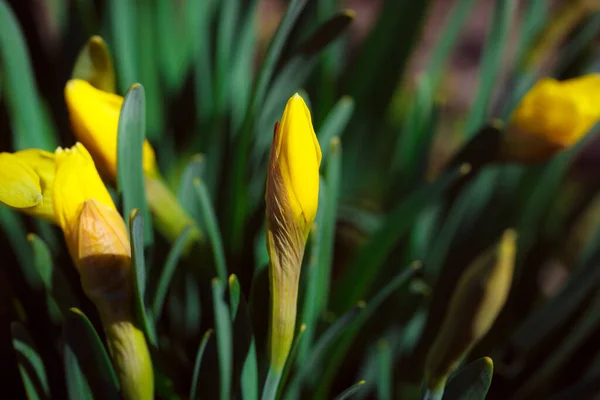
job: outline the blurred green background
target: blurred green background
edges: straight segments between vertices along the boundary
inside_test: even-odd
[[[145,87],[146,135],[156,151],[159,167],[178,198],[203,229],[212,230],[206,216],[214,213],[228,274],[235,273],[247,305],[243,319],[233,318],[231,349],[248,349],[248,334],[256,344],[260,389],[264,375],[268,306],[264,213],[266,166],[273,128],[290,96],[298,90],[308,103],[323,153],[319,214],[304,257],[297,325],[308,324],[285,383],[285,398],[333,398],[364,378],[356,398],[417,399],[423,375],[425,357],[440,327],[456,283],[471,261],[496,242],[505,228],[515,228],[519,236],[514,280],[508,301],[491,330],[468,355],[467,362],[488,355],[494,360],[494,375],[487,399],[593,399],[600,394],[600,292],[600,262],[598,145],[591,134],[574,147],[536,165],[487,164],[487,147],[475,155],[459,152],[471,139],[502,130],[489,124],[494,119],[506,120],[521,97],[539,77],[568,78],[599,71],[600,2],[592,0],[545,1],[541,0],[347,0],[253,0],[17,0],[0,2],[0,143],[2,152],[36,146],[49,150],[74,144],[63,92],[80,51],[92,34],[104,37],[113,58],[119,95],[137,81]],[[63,356],[68,306],[78,306],[101,332],[96,311],[83,294],[60,234],[55,228],[4,208],[0,209],[0,383],[10,399],[25,396],[19,366],[29,362],[27,386],[41,398],[67,398],[71,390]],[[181,252],[156,233],[153,246],[146,249],[148,285],[144,302],[154,305],[160,292],[165,309],[152,322],[159,339],[152,349],[158,398],[188,398],[192,386],[207,399],[219,398],[219,376],[234,374],[233,392],[240,391],[240,361],[234,354],[232,371],[219,370],[223,348],[209,340],[200,371],[193,368],[204,332],[215,325],[210,281],[219,262],[214,240],[197,258],[180,260]],[[464,162],[472,163],[472,173],[462,176],[457,167]],[[199,195],[193,183],[199,177],[206,191]],[[30,347],[13,350],[14,337]],[[172,276],[164,277],[164,269],[178,266]],[[93,398],[103,398],[89,381]],[[364,300],[367,308],[352,307]]]

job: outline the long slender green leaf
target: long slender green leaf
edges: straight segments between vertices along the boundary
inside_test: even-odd
[[[80,310],[73,308],[66,314],[64,325],[65,344],[64,349],[65,377],[69,398],[73,400],[90,399],[120,399],[118,380],[109,358],[94,328],[88,319]]]
[[[391,400],[393,387],[392,383],[393,361],[393,356],[388,342],[382,339],[378,344],[377,348],[379,372],[377,382],[377,388],[378,398],[381,400]]]
[[[442,400],[484,400],[491,384],[493,372],[493,363],[490,358],[486,357],[474,361],[458,370],[456,374],[451,377],[446,386]]]
[[[220,231],[218,225],[217,217],[216,217],[207,188],[203,181],[197,178],[193,183],[201,208],[202,218],[206,225],[207,233],[213,249],[214,256],[217,273],[220,279],[226,282],[227,276],[227,269],[223,244]]]
[[[117,180],[119,191],[123,197],[123,215],[129,215],[133,209],[138,208],[144,218],[144,244],[150,246],[153,241],[153,237],[151,221],[145,193],[143,162],[143,147],[145,139],[145,95],[143,86],[134,83],[125,96],[119,117],[118,128],[117,153]]]
[[[62,313],[60,308],[55,299],[55,295],[59,295],[62,300],[61,304],[65,309],[74,304],[68,302],[72,297],[67,287],[63,286],[59,290],[53,290],[53,281],[57,278],[64,284],[64,278],[59,269],[55,269],[50,251],[45,243],[36,234],[29,234],[27,238],[31,244],[32,249],[34,266],[37,273],[37,279],[33,282],[29,282],[33,289],[45,295],[46,305],[48,309],[48,313],[52,321],[56,323],[62,322]]]
[[[204,335],[198,349],[194,365],[194,368],[192,376],[192,381],[189,398],[192,400],[198,399],[198,377],[205,349],[213,333],[213,330],[208,330]]]
[[[8,4],[4,0],[0,2],[0,66],[0,82],[2,80],[4,101],[7,105],[10,119],[12,123],[13,141],[16,149],[22,149],[34,147],[52,151],[56,148],[57,142],[55,134],[48,126],[43,123],[44,119],[42,105],[36,85],[25,40],[16,18]]]
[[[469,172],[470,168],[466,165],[444,175],[436,181],[413,192],[390,213],[385,222],[357,252],[345,275],[341,279],[337,291],[338,295],[334,299],[334,310],[342,310],[347,308],[349,304],[360,300],[367,292],[387,258],[400,238],[406,233],[418,216],[418,212],[443,193],[458,178]],[[366,264],[370,268],[365,268]]]
[[[334,400],[348,400],[352,398],[355,394],[364,388],[364,384],[367,382],[363,380],[361,380],[354,385],[347,389],[337,396],[336,396]]]
[[[214,84],[215,86],[215,105],[217,114],[221,115],[227,105],[228,101],[231,72],[231,61],[233,56],[233,52],[235,33],[238,23],[241,5],[239,0],[221,0],[219,6],[220,6],[219,21],[217,28],[216,63]]]
[[[152,345],[156,346],[157,342],[153,324],[149,320],[146,310],[145,301],[145,293],[147,282],[147,273],[145,261],[144,248],[143,243],[144,221],[142,216],[136,208],[131,213],[129,220],[130,224],[130,236],[134,282],[136,318]]]
[[[110,0],[108,5],[111,27],[111,37],[115,55],[116,67],[119,78],[119,86],[120,92],[124,92],[138,80],[138,61],[136,48],[138,27],[137,14],[134,3],[126,1],[116,0]]]
[[[490,31],[485,45],[481,63],[481,69],[479,79],[479,85],[476,97],[468,117],[465,130],[467,137],[474,135],[484,123],[488,113],[488,109],[494,89],[497,85],[497,80],[504,57],[504,51],[511,22],[517,7],[515,0],[496,0],[493,19]]]
[[[160,320],[166,296],[177,266],[184,252],[191,230],[191,226],[187,226],[182,232],[173,244],[168,254],[163,268],[159,277],[156,292],[153,298],[152,311],[153,319],[156,321]]]
[[[319,383],[318,393],[322,395],[327,395],[330,391],[330,387],[336,372],[338,371],[339,367],[352,344],[359,331],[386,299],[395,291],[407,282],[413,277],[416,271],[420,269],[421,265],[419,262],[413,262],[410,266],[406,268],[382,288],[373,298],[364,308],[357,318],[345,330],[337,342],[337,344],[328,360],[325,370],[321,376]]]
[[[18,366],[26,393],[29,400],[33,400],[50,399],[50,388],[48,383],[48,379],[43,362],[35,346],[33,341],[23,325],[14,321],[11,325],[13,347],[16,353]]]
[[[336,137],[341,137],[345,131],[354,110],[354,102],[352,98],[348,96],[343,96],[331,110],[327,116],[327,117],[317,132],[319,143],[321,147],[323,160],[327,160],[331,142]]]
[[[211,64],[211,28],[210,24],[214,11],[214,5],[218,2],[210,0],[203,1],[192,1],[186,2],[187,6],[193,8],[187,12],[189,31],[194,39],[191,47],[194,58],[195,88],[195,98],[198,111],[198,116],[201,121],[206,120],[212,112],[213,98],[213,94],[211,82],[213,82],[213,67]]]
[[[232,339],[232,321],[229,307],[225,300],[225,288],[222,282],[217,277],[212,280],[214,314],[215,318],[215,326],[219,361],[220,379],[220,396],[222,400],[230,399],[232,379],[231,375],[233,362]]]

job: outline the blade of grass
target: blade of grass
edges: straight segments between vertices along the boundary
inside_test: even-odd
[[[378,399],[383,400],[392,400],[392,384],[393,360],[393,356],[389,344],[386,340],[382,339],[378,344],[377,348],[379,373],[377,379],[377,389]]]
[[[230,399],[232,381],[231,376],[233,362],[232,339],[232,322],[229,307],[225,301],[225,288],[222,282],[217,277],[212,280],[214,314],[215,318],[215,327],[219,360],[220,378],[220,399],[225,400]]]
[[[229,81],[231,74],[231,68],[232,52],[234,45],[234,40],[239,18],[241,5],[239,0],[223,0],[219,2],[220,9],[219,18],[219,22],[217,26],[216,49],[216,61],[214,85],[214,101],[215,111],[219,116],[223,114],[228,104],[230,91],[229,86]]]
[[[136,6],[131,2],[116,0],[110,0],[108,4],[110,26],[110,30],[115,56],[117,71],[119,77],[118,86],[122,94],[125,91],[138,80],[138,62],[136,49],[138,26]]]
[[[498,77],[503,64],[504,52],[511,23],[514,19],[516,8],[516,0],[496,0],[495,5],[492,23],[484,48],[481,61],[481,68],[479,78],[479,84],[474,102],[468,116],[465,128],[466,137],[469,138],[478,132],[479,128],[483,125],[488,114],[488,109],[494,89],[498,84]]]
[[[322,125],[317,131],[319,143],[322,151],[322,160],[327,160],[331,142],[336,137],[341,138],[346,129],[354,110],[354,102],[352,98],[348,96],[343,96],[330,111]]]
[[[163,268],[159,277],[156,292],[153,297],[152,312],[153,318],[156,322],[160,319],[167,293],[175,272],[175,270],[184,252],[191,230],[191,226],[187,226],[182,232],[173,244],[168,254]]]
[[[420,188],[411,193],[408,197],[395,207],[382,225],[355,254],[346,274],[341,278],[336,290],[337,296],[334,297],[334,311],[346,309],[348,305],[360,300],[368,291],[372,283],[400,238],[406,234],[418,216],[419,211],[436,199],[459,178],[470,171],[468,164],[463,166],[442,176],[436,181]],[[370,268],[365,268],[366,264]]]
[[[198,399],[198,377],[204,353],[207,346],[208,342],[212,336],[214,330],[208,330],[203,336],[202,340],[200,343],[195,360],[193,372],[192,376],[192,380],[189,398],[192,400]]]
[[[365,380],[361,380],[354,385],[347,389],[337,396],[336,396],[334,400],[346,400],[350,399],[357,393],[364,388]]]
[[[442,400],[484,400],[491,384],[493,373],[493,363],[491,358],[484,357],[474,361],[459,369],[456,374],[450,378],[446,386]]]
[[[41,148],[52,152],[57,146],[57,138],[49,125],[43,123],[42,103],[37,89],[26,43],[16,17],[7,3],[3,0],[0,3],[0,63],[3,67],[0,71],[0,80],[3,86],[3,93],[12,125],[13,139],[13,146],[18,150],[28,148]]]
[[[199,179],[195,179],[193,182],[194,188],[200,204],[202,219],[205,222],[208,236],[213,249],[215,264],[219,278],[226,282],[227,276],[227,269],[224,249],[218,224],[218,221],[213,208],[208,191],[203,181]]]
[[[194,85],[195,99],[199,121],[206,121],[212,113],[213,97],[212,87],[210,83],[213,82],[213,74],[211,62],[211,28],[210,23],[213,15],[216,2],[209,0],[196,2],[192,1],[185,3],[195,9],[187,11],[189,30],[191,35],[196,39],[192,41],[192,50],[194,57],[194,70],[195,80]]]
[[[118,189],[123,197],[123,215],[129,215],[133,209],[139,209],[144,219],[144,243],[147,247],[153,244],[153,236],[151,220],[145,194],[143,163],[143,147],[146,135],[145,130],[145,94],[143,86],[136,84],[130,88],[125,96],[119,117],[117,147],[117,179]]]
[[[156,334],[153,326],[147,314],[145,303],[145,293],[147,282],[147,273],[145,261],[143,237],[144,235],[144,221],[142,216],[137,209],[133,209],[129,219],[132,263],[134,282],[136,318],[151,344],[157,346]]]
[[[11,323],[12,341],[17,360],[19,370],[28,399],[33,400],[50,399],[50,388],[48,383],[48,379],[43,362],[35,346],[33,341],[23,325],[18,322]]]
[[[114,399],[120,399],[118,379],[109,358],[99,337],[88,318],[78,309],[72,308],[65,314],[64,331],[65,344],[64,349],[65,377],[69,398],[75,400],[91,398]]]

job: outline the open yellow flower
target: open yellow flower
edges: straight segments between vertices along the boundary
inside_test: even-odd
[[[0,153],[0,202],[26,213],[46,220],[51,222],[55,222],[52,200],[52,193],[55,171],[54,154],[38,149],[30,149],[12,153]]]
[[[306,240],[317,212],[319,184],[319,170],[321,159],[321,151],[312,125],[310,112],[300,95],[296,94],[289,99],[280,123],[276,125],[270,155],[270,161],[268,171],[266,195],[267,247],[270,260],[271,313],[270,349],[271,353],[271,371],[272,379],[277,379],[286,361],[293,338],[296,318],[298,283]]]
[[[112,179],[116,179],[117,134],[120,111],[123,103],[123,97],[112,93],[105,92],[96,88],[86,81],[79,79],[72,79],[65,85],[65,97],[74,131],[78,139],[93,155],[98,168],[103,174]],[[146,174],[152,175],[156,173],[156,161],[154,151],[149,143],[145,140],[143,148],[143,167]]]
[[[98,173],[90,155],[82,144],[78,143],[70,149],[57,149],[55,154],[56,168],[53,199],[57,223],[62,228],[70,254],[79,272],[83,289],[98,310],[105,330],[110,353],[119,379],[124,397],[129,400],[153,398],[153,374],[149,353],[143,332],[137,326],[134,316],[134,303],[131,250],[126,226]]]
[[[502,146],[501,158],[512,161],[529,162],[543,160],[564,149],[571,147],[581,139],[600,119],[600,75],[592,74],[576,78],[560,81],[549,78],[543,79],[536,83],[523,98],[512,114],[510,120]]]

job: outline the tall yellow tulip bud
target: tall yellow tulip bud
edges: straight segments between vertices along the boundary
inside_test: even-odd
[[[270,372],[263,399],[275,396],[269,390],[276,389],[293,340],[296,318],[298,284],[306,240],[317,212],[319,184],[319,170],[321,159],[321,151],[312,125],[310,113],[302,97],[296,94],[289,99],[280,122],[276,125],[270,153],[266,193],[267,248],[270,260],[271,315],[270,336]]]
[[[424,388],[427,392],[426,400],[441,399],[447,378],[458,366],[460,362],[468,352],[489,330],[506,302],[512,281],[516,248],[516,233],[512,230],[505,231],[499,244],[476,259],[466,270],[457,284],[456,289],[450,301],[446,316],[426,359]]]
[[[42,218],[50,222],[55,222],[52,200],[52,191],[55,173],[54,154],[38,149],[30,149],[12,153],[0,153],[0,202],[27,214]]]
[[[118,125],[121,108],[124,100],[121,96],[100,90],[84,80],[78,79],[72,79],[65,85],[65,97],[73,129],[77,138],[90,152],[100,172],[112,181],[116,181],[117,167],[117,151]],[[154,151],[147,140],[143,146],[143,168],[146,179],[146,196],[158,228],[168,240],[174,241],[188,225],[195,225],[193,220],[178,202],[176,198],[167,187],[158,170]],[[200,237],[200,233],[195,227],[191,238],[197,241]]]
[[[56,149],[56,173],[53,196],[56,219],[63,231],[70,254],[80,274],[83,290],[98,309],[106,334],[110,354],[121,384],[121,388],[125,399],[153,399],[153,376],[151,360],[143,332],[136,325],[134,317],[133,283],[131,263],[131,250],[125,223],[115,206],[95,167],[93,160],[83,145],[77,143],[72,149]]]
[[[543,79],[536,83],[523,98],[512,114],[500,150],[500,158],[507,161],[530,162],[540,161],[548,158],[560,151],[569,148],[579,141],[600,119],[600,75],[592,74],[576,78],[560,81],[549,78]]]

